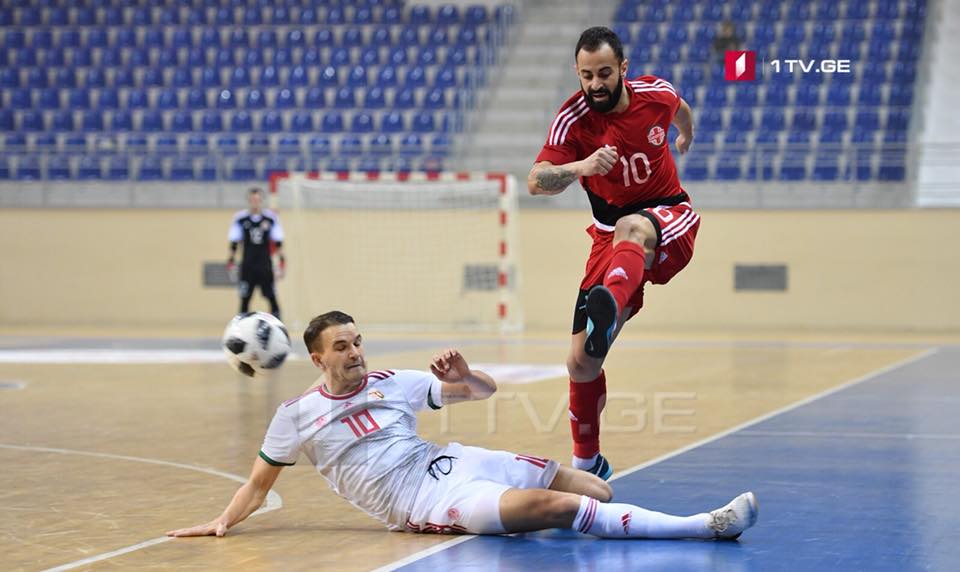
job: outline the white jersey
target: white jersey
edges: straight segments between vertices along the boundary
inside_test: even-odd
[[[327,481],[334,492],[394,530],[402,528],[410,515],[416,495],[431,462],[440,453],[440,447],[419,437],[416,432],[416,412],[429,407],[439,410],[441,403],[441,382],[429,372],[411,370],[386,370],[370,372],[356,391],[343,395],[330,395],[322,385],[279,406],[266,434],[259,457],[274,466],[293,465],[302,451]]]

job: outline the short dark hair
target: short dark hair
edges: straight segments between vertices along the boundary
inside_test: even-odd
[[[343,312],[334,310],[320,315],[312,319],[303,334],[303,339],[308,351],[312,351],[314,342],[319,343],[322,332],[331,326],[355,323],[354,318]],[[322,345],[318,345],[317,350],[322,349]]]
[[[582,33],[576,46],[575,53],[575,61],[581,49],[590,52],[595,52],[604,44],[608,44],[613,51],[619,62],[623,62],[624,58],[622,42],[615,32],[604,26],[596,26],[587,29]]]
[[[263,195],[263,191],[261,188],[257,187],[253,187],[249,189],[248,194],[248,195],[257,194]]]

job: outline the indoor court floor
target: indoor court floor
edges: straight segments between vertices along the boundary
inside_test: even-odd
[[[0,544],[4,570],[77,569],[414,570],[692,570],[955,570],[960,558],[960,422],[956,372],[960,370],[960,339],[953,337],[772,333],[751,336],[715,333],[623,334],[606,364],[609,395],[602,436],[604,454],[613,462],[615,500],[673,513],[694,513],[719,507],[741,491],[755,490],[760,503],[760,521],[737,542],[605,540],[559,531],[500,537],[459,537],[392,533],[330,492],[311,466],[302,463],[284,470],[264,508],[223,538],[168,539],[163,532],[207,521],[219,514],[248,473],[276,406],[309,387],[317,373],[304,358],[289,362],[273,380],[241,379],[225,365],[215,337],[105,332],[0,331]],[[499,392],[486,402],[463,404],[420,415],[420,433],[439,443],[453,441],[570,461],[564,362],[568,339],[562,332],[505,337],[367,332],[365,338],[370,369],[424,368],[435,351],[458,346],[475,367],[488,368],[500,382]]]

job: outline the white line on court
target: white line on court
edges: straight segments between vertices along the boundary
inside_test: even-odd
[[[247,478],[213,469],[167,461],[122,455],[55,448],[15,445],[0,443],[0,448],[6,449],[77,455],[145,463],[166,466],[199,472],[224,478],[246,484]],[[92,563],[104,560],[154,545],[173,540],[172,537],[162,536],[112,551],[96,555],[48,569],[43,572],[56,572],[68,570]],[[278,509],[282,507],[282,498],[272,490],[268,493],[265,505],[250,515],[251,517]]]
[[[651,460],[614,474],[609,480],[613,481],[720,439],[736,432],[797,408],[833,394],[904,366],[923,360],[937,352],[939,348],[933,348],[842,384],[736,426],[727,430]],[[445,550],[476,537],[475,535],[467,535],[455,539],[415,553],[400,560],[377,569],[372,572],[389,572],[420,560],[438,552]]]

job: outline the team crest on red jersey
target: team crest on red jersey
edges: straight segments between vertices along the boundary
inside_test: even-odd
[[[654,125],[648,132],[648,140],[651,144],[655,146],[659,146],[663,144],[665,139],[665,132],[663,128],[658,125]]]

